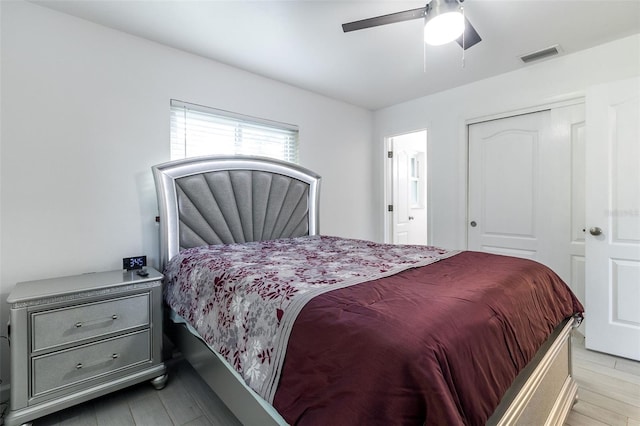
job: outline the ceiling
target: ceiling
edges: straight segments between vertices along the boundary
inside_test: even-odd
[[[94,0],[33,0],[32,2],[113,28],[362,107],[374,110],[531,65],[522,63],[518,56],[558,44],[564,55],[640,32],[640,0],[468,0],[464,2],[466,15],[484,40],[468,49],[462,66],[462,49],[454,42],[439,47],[425,46],[422,40],[422,19],[346,33],[342,33],[342,23],[425,6],[426,1],[398,1],[352,0],[346,1],[300,0],[277,1],[161,0],[142,1]]]

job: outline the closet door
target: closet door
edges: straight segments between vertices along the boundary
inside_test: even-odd
[[[535,113],[475,124],[469,127],[469,147],[470,151],[469,174],[469,249],[536,259],[538,255],[541,233],[544,227],[541,211],[542,194],[540,190],[540,147],[548,139],[549,111]]]
[[[569,284],[580,299],[584,299],[584,104],[573,105],[469,125],[468,249],[533,259],[549,266]]]

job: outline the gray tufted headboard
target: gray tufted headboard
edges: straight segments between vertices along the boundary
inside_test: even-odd
[[[168,261],[182,249],[204,245],[237,243],[318,234],[319,223],[318,212],[320,176],[302,167],[286,162],[258,157],[236,156],[231,157],[209,156],[168,162],[152,167],[157,193],[160,222],[160,266],[163,270]]]

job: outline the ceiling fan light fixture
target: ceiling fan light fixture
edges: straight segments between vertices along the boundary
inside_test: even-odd
[[[425,7],[402,11],[346,23],[342,24],[342,28],[345,33],[353,31],[417,19],[422,19],[424,23],[424,44],[439,45],[455,40],[464,51],[483,40],[466,17],[462,6],[463,0],[428,0]]]
[[[431,0],[427,5],[425,11],[424,42],[434,46],[442,45],[457,39],[461,36],[465,29],[465,19],[460,6],[457,0]]]
[[[455,12],[449,12],[437,15],[427,21],[425,25],[424,34],[425,43],[435,46],[446,44],[459,38],[464,31],[465,26],[463,14],[455,10]]]

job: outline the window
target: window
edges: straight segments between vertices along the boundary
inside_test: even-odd
[[[204,155],[250,155],[263,156],[298,163],[298,130],[297,126],[257,118],[175,100],[171,100],[170,116],[171,138],[171,160]]]
[[[422,174],[423,161],[424,153],[420,152],[414,152],[410,154],[410,169],[408,178],[410,187],[410,207],[415,209],[416,208],[424,208],[424,180]]]

